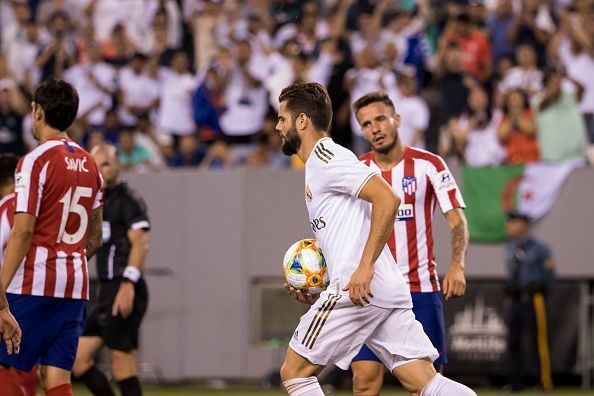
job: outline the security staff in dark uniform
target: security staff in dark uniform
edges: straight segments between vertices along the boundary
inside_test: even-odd
[[[119,386],[122,396],[134,396],[143,394],[137,377],[136,358],[136,351],[138,347],[138,330],[148,305],[148,294],[146,285],[141,273],[148,250],[148,234],[150,227],[145,204],[141,197],[120,179],[120,168],[115,147],[110,145],[100,145],[91,151],[104,179],[103,238],[103,246],[97,253],[97,271],[100,282],[98,300],[96,306],[89,314],[86,327],[80,340],[73,370],[74,375],[83,381],[95,396],[115,396],[106,375],[95,367],[94,361],[97,351],[105,344],[110,351],[112,373]]]
[[[545,302],[545,298],[552,288],[554,281],[554,270],[550,251],[546,244],[530,235],[530,217],[517,211],[509,211],[507,215],[507,230],[509,239],[505,247],[506,262],[508,274],[506,292],[506,305],[508,309],[508,350],[510,361],[510,387],[512,391],[520,391],[524,386],[523,378],[525,374],[536,374],[540,386],[544,390],[551,390],[553,386],[551,375],[551,371]],[[531,340],[530,345],[523,345],[526,339]],[[532,352],[526,355],[527,350]]]

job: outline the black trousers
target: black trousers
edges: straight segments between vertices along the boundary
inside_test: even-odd
[[[529,295],[515,296],[512,300],[507,316],[508,336],[509,380],[513,390],[521,390],[527,385],[537,384],[546,390],[552,389],[551,370],[548,334],[547,318],[544,298],[541,292]]]

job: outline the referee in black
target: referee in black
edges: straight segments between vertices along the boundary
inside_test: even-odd
[[[137,376],[136,357],[139,327],[147,308],[148,300],[147,286],[142,276],[142,271],[148,251],[148,236],[150,225],[145,204],[141,197],[124,182],[120,179],[120,167],[115,146],[102,144],[94,148],[92,154],[104,179],[103,238],[103,245],[96,255],[98,276],[100,281],[98,300],[89,314],[86,327],[79,341],[76,359],[73,369],[73,374],[84,383],[95,396],[116,396],[105,374],[96,368],[94,360],[97,352],[105,344],[110,351],[112,374],[120,389],[122,396],[134,396],[143,394]]]

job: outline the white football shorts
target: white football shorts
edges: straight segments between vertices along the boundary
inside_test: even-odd
[[[325,290],[320,297],[302,317],[289,345],[296,352],[307,359],[312,363],[325,366],[334,364],[344,370],[348,369],[352,360],[360,350],[364,343],[372,350],[390,371],[398,366],[417,359],[427,358],[433,361],[440,355],[424,332],[421,324],[416,320],[412,309],[394,308],[382,308],[371,305],[360,307],[353,304],[347,295],[333,294]]]

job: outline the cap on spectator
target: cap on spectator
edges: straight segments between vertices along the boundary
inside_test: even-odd
[[[528,223],[532,222],[531,221],[531,218],[527,214],[520,211],[516,209],[511,209],[507,210],[506,215],[508,220],[512,220],[517,219],[522,220]]]

